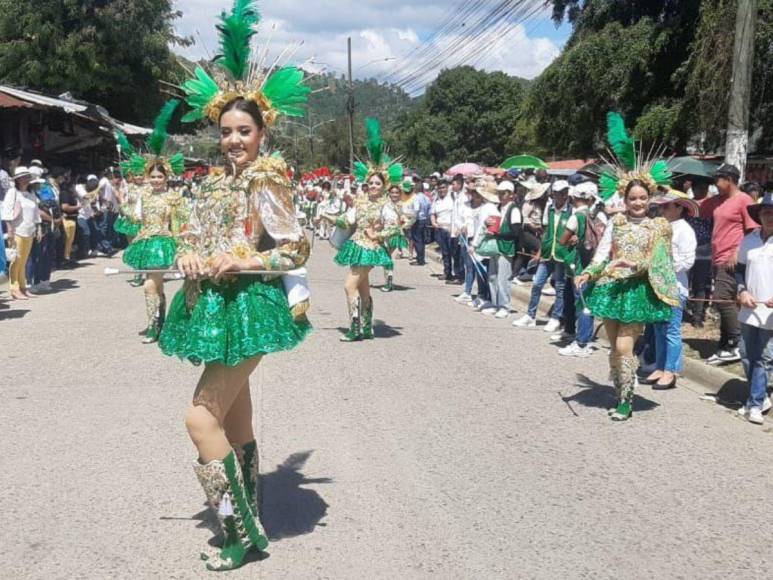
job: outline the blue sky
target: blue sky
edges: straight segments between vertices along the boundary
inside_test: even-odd
[[[300,64],[313,57],[318,67],[337,72],[344,71],[346,64],[346,37],[351,36],[353,40],[353,58],[357,77],[383,76],[398,68],[409,68],[413,64],[399,58],[421,44],[448,16],[448,11],[458,5],[457,0],[417,2],[413,0],[319,0],[315,2],[291,2],[275,3],[263,2],[259,4],[263,18],[259,32],[262,46],[273,29],[273,39],[270,45],[271,53],[276,54],[289,43],[303,40],[303,45],[296,53],[293,61]],[[534,78],[559,54],[571,29],[565,25],[557,29],[545,11],[523,25],[519,24],[491,50],[486,58],[474,64],[480,68],[503,71],[526,78]],[[195,35],[197,45],[182,51],[185,56],[195,58],[211,56],[217,45],[215,26],[217,15],[232,4],[231,0],[177,0],[175,5],[184,15],[175,25],[180,34]],[[453,37],[448,36],[443,41],[452,43]],[[430,73],[430,77],[440,71],[439,67]]]

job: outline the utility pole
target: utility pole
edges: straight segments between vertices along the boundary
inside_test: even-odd
[[[354,115],[355,109],[354,92],[352,74],[352,41],[350,36],[347,40],[348,50],[348,83],[349,85],[347,109],[349,118],[349,138],[350,142],[349,161],[349,173],[352,174],[354,170]]]
[[[739,168],[742,181],[744,177],[748,150],[749,120],[755,41],[755,32],[758,7],[758,0],[738,0],[736,20],[733,59],[733,67],[730,96],[725,154],[725,161]]]
[[[308,131],[309,143],[311,158],[311,165],[315,167],[315,161],[314,156],[315,158],[314,143],[314,127],[312,124],[312,120],[310,114],[308,117]]]

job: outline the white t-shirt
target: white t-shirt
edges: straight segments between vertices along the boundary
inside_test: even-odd
[[[748,291],[757,301],[757,307],[753,309],[742,307],[739,313],[739,321],[748,325],[773,331],[773,309],[766,307],[764,302],[773,298],[773,236],[769,236],[764,242],[761,236],[761,230],[756,230],[744,237],[738,252],[738,264],[746,264],[746,287]]]
[[[107,177],[103,177],[99,182],[99,186],[101,191],[100,199],[105,203],[112,204],[113,209],[117,209],[119,205],[111,181]]]
[[[474,237],[471,245],[476,248],[481,244],[488,232],[486,224],[486,220],[491,217],[495,217],[501,215],[495,203],[485,202],[480,207],[475,215],[474,222]]]
[[[38,200],[34,193],[29,191],[25,192],[18,191],[15,187],[11,187],[11,189],[7,192],[2,205],[2,220],[10,223],[19,237],[28,238],[33,237],[36,232],[36,225],[42,222],[38,208]],[[18,217],[14,219],[14,211],[17,201],[21,207],[21,211]]]
[[[446,194],[444,198],[438,198],[433,202],[430,214],[436,216],[437,227],[450,231],[452,227],[455,203],[450,194]]]
[[[677,281],[679,289],[680,295],[684,297],[689,296],[689,272],[694,265],[696,252],[697,242],[694,230],[684,219],[679,219],[671,223],[672,231],[672,252]]]
[[[86,199],[87,191],[84,184],[79,184],[75,186],[75,191],[79,201],[81,207],[78,212],[78,218],[89,219],[95,215],[90,203]]]

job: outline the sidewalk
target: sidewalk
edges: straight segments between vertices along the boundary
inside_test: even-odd
[[[741,404],[748,397],[748,389],[744,378],[718,367],[711,366],[699,360],[684,356],[684,371],[681,376],[703,387],[706,395],[714,395],[718,402]],[[513,311],[525,312],[531,295],[531,284],[524,286],[512,285],[511,290]],[[538,308],[538,314],[547,317],[549,309],[555,298],[551,296],[542,296]],[[435,247],[428,247],[428,255],[434,262],[441,263],[441,256]],[[598,337],[606,342],[603,326],[599,332]]]

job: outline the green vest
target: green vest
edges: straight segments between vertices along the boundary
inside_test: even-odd
[[[560,247],[558,241],[562,235],[565,229],[566,223],[571,213],[567,211],[566,204],[560,212],[558,224],[555,221],[556,212],[555,208],[551,207],[548,215],[548,225],[543,237],[541,249],[541,260],[554,260],[560,262],[564,260],[558,256],[558,251]]]
[[[497,244],[500,254],[506,257],[513,257],[516,252],[516,242],[513,240],[502,240],[498,239]],[[512,217],[512,213],[515,208],[515,204],[512,204],[500,223],[500,234],[510,234],[512,231],[511,221]]]
[[[583,243],[585,235],[586,227],[588,216],[588,211],[583,210],[575,213],[574,214],[578,222],[578,226],[576,234],[578,241],[577,245],[569,246],[562,246],[559,244],[556,249],[556,256],[559,261],[563,261],[568,268],[567,273],[568,276],[574,276],[575,273],[581,273],[583,269],[580,260],[580,253],[578,249]],[[564,230],[566,225],[564,221]]]

